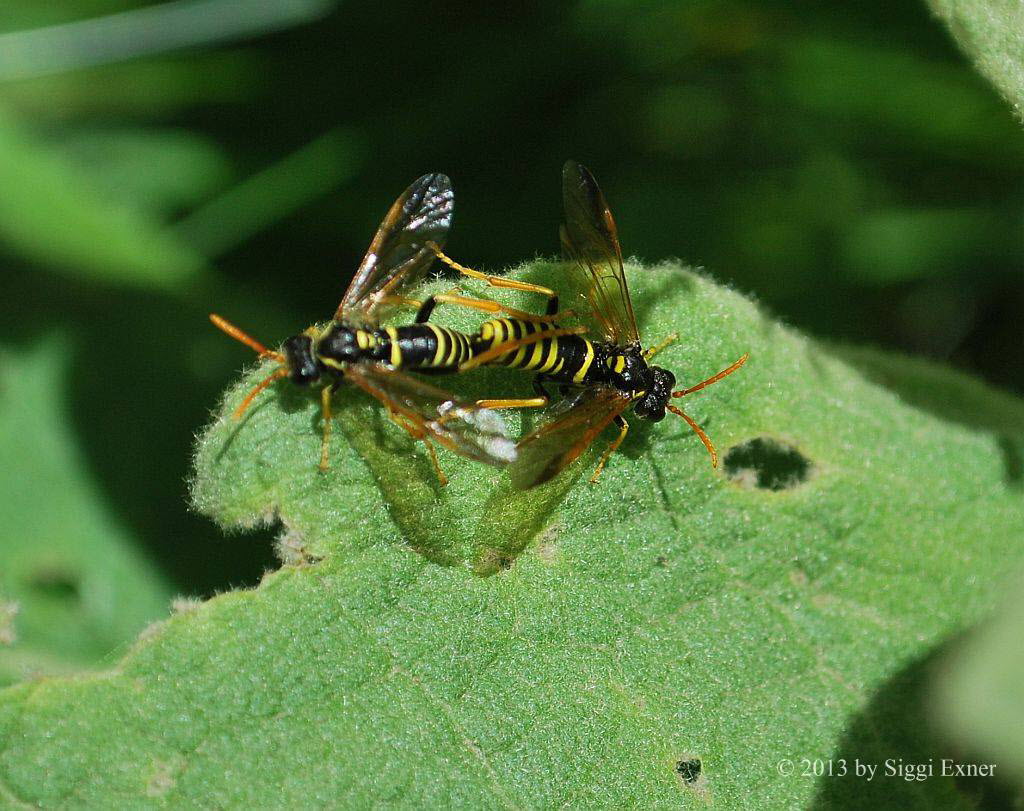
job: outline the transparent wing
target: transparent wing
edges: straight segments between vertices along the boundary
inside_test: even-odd
[[[591,173],[583,166],[570,159],[563,168],[563,197],[565,221],[560,233],[564,255],[573,263],[572,273],[579,275],[578,285],[585,293],[595,325],[608,341],[622,346],[640,340],[624,272],[621,249],[614,220],[603,195]]]
[[[625,410],[631,402],[629,397],[610,387],[587,388],[574,397],[560,402],[550,410],[544,424],[521,440],[516,447],[519,456],[509,468],[513,486],[519,489],[526,489],[549,480],[577,459],[614,418]]]
[[[496,411],[477,408],[474,404],[463,402],[450,393],[400,372],[375,364],[350,364],[345,371],[346,379],[380,401],[391,412],[406,420],[427,438],[464,457],[498,467],[504,467],[516,458],[515,444],[507,435],[504,420]]]
[[[360,326],[376,325],[386,310],[402,301],[402,292],[417,283],[436,257],[425,244],[430,241],[443,248],[453,217],[454,195],[449,178],[444,174],[433,173],[424,175],[411,184],[394,203],[378,229],[334,316],[336,320]]]

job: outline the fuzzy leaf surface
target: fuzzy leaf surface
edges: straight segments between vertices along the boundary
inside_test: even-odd
[[[1024,119],[1024,8],[1013,0],[928,0],[931,9],[949,28],[952,35],[962,49],[974,62],[979,71],[986,76],[1013,107],[1018,119]]]
[[[171,618],[102,677],[42,680],[0,693],[0,795],[29,804],[239,807],[265,804],[354,806],[471,807],[802,807],[826,791],[834,806],[862,807],[881,796],[913,806],[970,807],[953,781],[838,782],[801,775],[799,759],[842,755],[852,728],[885,757],[914,756],[914,714],[872,716],[880,694],[905,704],[904,672],[990,608],[993,584],[1020,560],[1024,526],[1019,474],[1006,450],[1024,426],[1020,402],[932,367],[919,376],[959,400],[956,420],[873,381],[893,368],[871,351],[845,362],[811,340],[776,323],[743,297],[675,265],[630,266],[629,276],[639,323],[649,346],[674,331],[680,339],[657,357],[685,386],[751,352],[741,372],[681,402],[717,443],[724,465],[714,472],[703,448],[681,419],[646,425],[638,421],[596,487],[585,481],[606,438],[564,475],[526,494],[510,490],[506,474],[440,453],[451,484],[440,489],[426,457],[369,399],[351,390],[338,394],[331,470],[319,475],[319,398],[283,382],[263,394],[239,423],[227,416],[270,365],[250,369],[227,393],[218,417],[198,440],[193,497],[198,508],[231,529],[279,519],[287,564],[253,590],[227,593]],[[469,398],[529,395],[529,379],[512,370],[479,370],[460,379],[435,379]],[[514,272],[521,278],[559,287],[558,266],[537,262]],[[467,328],[480,318],[441,307],[435,320]],[[491,291],[496,298],[537,311],[540,301]],[[779,774],[782,759],[795,761],[795,774]]]

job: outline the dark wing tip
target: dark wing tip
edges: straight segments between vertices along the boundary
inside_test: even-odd
[[[576,187],[581,185],[583,174],[586,170],[582,166],[582,165],[571,159],[565,162],[562,172],[562,183],[563,199],[567,201],[573,194]]]
[[[452,187],[451,180],[446,174],[435,172],[431,172],[420,176],[411,184],[411,188],[428,188],[432,186],[437,189],[451,191]]]
[[[443,173],[427,173],[412,183],[404,196],[405,200],[403,208],[409,220],[404,226],[443,247],[454,216],[454,192],[450,178]]]
[[[587,192],[587,196],[593,196],[593,192],[599,188],[593,175],[587,167],[577,161],[570,159],[563,165],[563,190],[566,196],[577,188],[582,188]]]
[[[572,232],[576,228],[576,221],[594,226],[600,231],[607,230],[606,220],[611,218],[607,204],[596,180],[591,172],[584,165],[570,159],[564,166],[562,183],[563,201],[567,224]]]
[[[422,184],[425,188],[432,188],[438,193],[451,193],[453,188],[450,178],[446,174],[434,172],[425,174],[418,178],[414,185],[418,185]]]
[[[437,215],[445,216],[450,222],[454,207],[454,192],[451,180],[448,176],[442,173],[429,173],[421,176],[411,184],[405,195],[408,201],[407,205],[412,209],[428,208]]]

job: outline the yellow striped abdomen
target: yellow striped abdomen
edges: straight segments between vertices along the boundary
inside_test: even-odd
[[[515,342],[520,342],[537,333],[550,330],[553,325],[510,318],[499,318],[485,321],[472,342],[475,355],[512,341],[512,348],[490,361],[486,365],[501,365],[536,373],[549,379],[571,384],[585,384],[594,382],[592,373],[597,371],[594,361],[600,353],[599,347],[587,339],[577,335],[548,337],[516,346]]]

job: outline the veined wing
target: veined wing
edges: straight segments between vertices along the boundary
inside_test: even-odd
[[[606,340],[622,346],[640,340],[624,272],[621,249],[614,220],[606,201],[591,173],[583,166],[570,159],[563,168],[563,197],[565,220],[560,232],[563,251],[573,265],[572,273],[579,274],[578,285],[586,294],[593,319]]]
[[[433,262],[435,255],[425,244],[432,242],[443,248],[453,218],[454,196],[450,180],[445,174],[433,173],[424,175],[411,184],[394,203],[379,227],[334,316],[336,320],[360,326],[373,326],[383,317],[385,310],[402,301],[402,292],[416,283]]]
[[[544,424],[521,440],[516,446],[518,457],[509,469],[513,485],[519,489],[526,489],[542,483],[552,478],[578,458],[611,422],[629,406],[631,398],[610,387],[596,387],[583,390],[573,398],[561,402],[552,409]]]
[[[348,365],[345,370],[346,379],[380,401],[391,412],[404,419],[427,438],[464,457],[498,467],[504,467],[516,458],[515,444],[507,435],[504,419],[493,410],[480,409],[473,404],[462,401],[450,393],[398,371],[375,364],[357,364]]]

